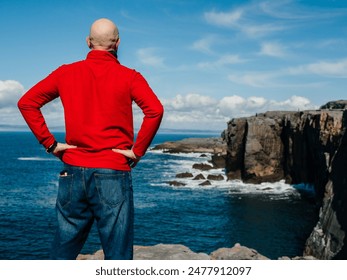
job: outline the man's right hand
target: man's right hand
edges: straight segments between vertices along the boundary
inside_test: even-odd
[[[140,157],[137,157],[132,150],[126,150],[116,149],[112,149],[113,152],[119,153],[123,155],[128,158],[128,161],[131,168],[134,168],[140,160]]]

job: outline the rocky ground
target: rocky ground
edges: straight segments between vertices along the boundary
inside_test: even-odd
[[[212,254],[198,253],[194,252],[184,245],[176,244],[159,244],[152,246],[134,246],[134,260],[270,260],[265,256],[252,249],[241,245],[237,243],[231,248],[221,248],[211,253]],[[104,260],[103,250],[98,250],[95,254],[89,255],[79,255],[77,260]],[[305,257],[296,257],[292,259],[315,259],[309,255]],[[281,257],[282,260],[291,260],[287,257]]]

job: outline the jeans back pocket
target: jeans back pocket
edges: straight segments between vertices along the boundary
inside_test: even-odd
[[[59,185],[57,198],[57,202],[63,207],[67,205],[71,200],[72,194],[73,178],[73,174],[69,175],[66,173],[62,174],[62,172],[59,177]]]
[[[108,205],[113,207],[118,205],[125,200],[127,186],[126,185],[126,179],[124,174],[94,174],[95,181],[95,185],[101,202]]]

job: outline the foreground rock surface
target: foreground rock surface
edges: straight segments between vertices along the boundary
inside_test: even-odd
[[[231,248],[221,248],[213,252],[209,255],[202,253],[196,253],[191,250],[187,247],[183,245],[179,244],[159,244],[152,246],[134,246],[134,259],[137,260],[268,260],[268,258],[258,253],[256,250],[248,248],[239,244],[235,244],[235,246]],[[80,260],[103,260],[104,256],[102,250],[98,250],[95,254],[89,255],[79,255],[77,259]]]

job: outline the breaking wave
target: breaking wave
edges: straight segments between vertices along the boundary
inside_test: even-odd
[[[227,180],[227,176],[225,174],[225,169],[212,169],[207,171],[193,168],[194,163],[200,163],[212,166],[210,162],[211,158],[211,154],[203,153],[171,153],[169,154],[164,151],[149,151],[157,157],[160,156],[160,159],[163,163],[162,172],[163,176],[160,178],[152,181],[151,186],[166,187],[177,189],[193,189],[197,190],[218,189],[226,191],[232,195],[269,195],[273,200],[277,195],[277,199],[290,198],[294,196],[301,196],[296,187],[289,184],[286,184],[284,180],[273,183],[266,182],[259,184],[255,184],[245,183],[240,180]],[[190,173],[192,177],[186,178],[177,178],[176,175],[181,173]],[[219,180],[208,179],[211,176],[219,178]],[[196,175],[202,178],[200,179],[196,179]],[[156,159],[154,158],[148,160],[148,162]]]

